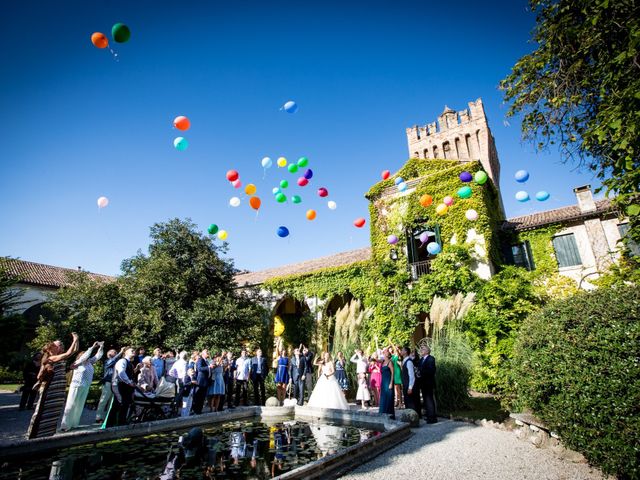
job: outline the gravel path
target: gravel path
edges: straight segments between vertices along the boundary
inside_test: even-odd
[[[393,449],[383,453],[377,458],[361,466],[342,478],[371,480],[400,478],[405,479],[436,479],[440,480],[459,479],[575,480],[607,479],[597,470],[586,465],[561,460],[550,450],[537,448],[527,442],[516,439],[514,433],[489,427],[484,427],[442,419],[439,423],[431,425],[424,424],[419,428],[413,429],[413,436]]]

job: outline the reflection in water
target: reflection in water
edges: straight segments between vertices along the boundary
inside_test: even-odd
[[[0,479],[61,480],[92,479],[96,480],[149,479],[165,480],[192,479],[269,479],[376,435],[374,431],[328,424],[311,424],[293,420],[268,426],[257,422],[233,422],[214,429],[193,428],[188,432],[168,432],[137,439],[126,439],[94,445],[85,445],[60,451],[48,457],[20,459],[0,465]]]

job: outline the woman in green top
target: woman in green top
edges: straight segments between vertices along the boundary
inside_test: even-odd
[[[394,375],[395,397],[395,407],[402,409],[404,407],[403,403],[401,371],[402,367],[402,361],[399,356],[400,352],[400,348],[398,346],[394,346],[391,343],[389,347],[389,351],[391,354],[391,359],[394,366]]]

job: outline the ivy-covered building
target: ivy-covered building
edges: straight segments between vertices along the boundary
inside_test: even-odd
[[[565,278],[556,285],[591,287],[590,282],[617,260],[620,240],[628,227],[626,220],[621,220],[609,200],[594,200],[589,186],[575,188],[578,204],[510,219],[505,218],[499,187],[500,162],[482,103],[479,98],[461,112],[446,108],[436,122],[406,129],[410,158],[395,174],[371,187],[366,196],[369,201],[371,245],[367,248],[257,272],[243,273],[236,277],[239,287],[258,286],[271,304],[273,316],[297,333],[291,342],[302,336],[298,327],[305,318],[316,323],[316,342],[331,345],[336,313],[355,299],[368,317],[376,319],[367,323],[367,337],[403,341],[416,341],[428,334],[428,312],[433,294],[430,277],[435,264],[456,258],[451,253],[465,251],[470,258],[470,270],[482,279],[488,279],[505,264],[517,265],[530,271],[539,278]]]

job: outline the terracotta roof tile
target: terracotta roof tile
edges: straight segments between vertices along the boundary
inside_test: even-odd
[[[4,267],[13,275],[21,279],[20,282],[28,284],[59,288],[69,284],[68,279],[68,275],[72,273],[78,273],[78,270],[54,266],[5,257],[0,257],[0,265]],[[87,272],[92,279],[103,281],[114,281],[115,277]]]
[[[290,275],[296,275],[310,273],[324,268],[341,266],[371,259],[371,249],[367,247],[361,249],[344,252],[329,256],[317,258],[298,263],[286,265],[260,271],[239,274],[235,276],[235,280],[238,285],[242,287],[248,285],[258,285],[269,279],[276,277]]]
[[[544,211],[508,219],[502,225],[502,230],[508,230],[523,231],[555,223],[561,223],[579,220],[597,216],[608,213],[615,214],[615,208],[610,199],[595,200],[596,207],[596,211],[586,212],[581,212],[578,205],[573,205],[556,209]]]

